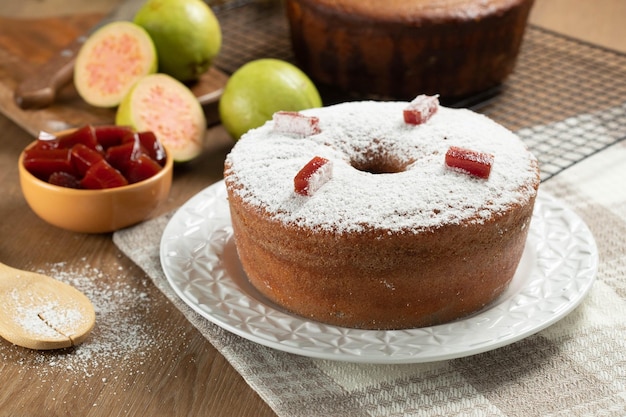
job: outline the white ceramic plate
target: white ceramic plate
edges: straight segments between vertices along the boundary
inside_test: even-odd
[[[173,289],[192,308],[207,319],[229,331],[257,343],[287,352],[318,358],[368,363],[412,363],[451,359],[480,353],[518,341],[551,325],[572,311],[582,300],[592,285],[596,274],[598,258],[594,239],[584,222],[574,213],[557,200],[540,192],[537,200],[525,251],[516,274],[508,290],[486,309],[469,317],[447,324],[417,329],[382,331],[348,329],[316,322],[285,312],[254,289],[241,268],[232,236],[232,230],[224,183],[220,182],[200,192],[179,209],[167,225],[162,238],[160,255],[163,269]]]

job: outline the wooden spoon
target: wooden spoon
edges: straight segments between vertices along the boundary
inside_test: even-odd
[[[82,293],[70,285],[44,275],[15,269],[0,263],[0,336],[12,343],[28,348],[43,350],[64,348],[74,346],[85,340],[95,323],[95,311],[89,299]]]

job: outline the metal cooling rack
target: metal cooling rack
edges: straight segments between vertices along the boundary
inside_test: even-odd
[[[515,71],[502,86],[462,100],[445,104],[457,107],[469,107],[488,116],[519,134],[540,161],[543,181],[589,156],[626,138],[626,55],[577,40],[531,25],[527,30]],[[230,74],[247,62],[260,58],[276,58],[294,62],[289,35],[288,24],[281,1],[272,0],[225,0],[213,7],[221,23],[223,34],[223,46],[215,66]]]
[[[576,163],[626,138],[626,55],[583,42],[531,25],[526,33],[515,71],[502,87],[500,93],[474,107],[483,113],[518,133],[540,161],[543,181]]]

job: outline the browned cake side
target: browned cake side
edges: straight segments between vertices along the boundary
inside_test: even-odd
[[[238,254],[252,284],[271,300],[293,313],[318,321],[346,327],[370,329],[394,329],[430,326],[451,321],[479,310],[499,296],[511,281],[523,252],[535,197],[527,205],[517,205],[486,223],[451,225],[418,234],[391,234],[382,236],[369,233],[356,233],[341,236],[286,226],[269,218],[257,209],[248,205],[229,189],[228,195]]]
[[[466,0],[393,0],[382,2],[369,0],[286,0],[286,6],[295,56],[303,69],[318,83],[334,86],[346,91],[408,99],[421,93],[440,94],[444,97],[458,97],[478,92],[497,85],[504,81],[513,70],[517,58],[533,0],[492,0],[485,2]]]

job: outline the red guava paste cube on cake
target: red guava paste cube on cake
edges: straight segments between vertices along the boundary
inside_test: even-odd
[[[453,146],[451,146],[446,153],[445,162],[448,167],[468,173],[477,177],[485,179],[489,177],[494,158],[495,157],[491,154]]]
[[[100,144],[105,150],[112,146],[120,145],[122,143],[122,139],[127,135],[132,135],[134,132],[133,128],[129,126],[105,125],[95,126],[95,133],[97,140]]]
[[[285,133],[294,135],[304,137],[320,133],[321,131],[319,125],[319,118],[312,116],[307,116],[298,112],[288,111],[279,111],[273,114],[273,119],[274,125],[273,130],[276,132]]]
[[[97,189],[114,188],[126,185],[129,183],[124,176],[117,170],[110,165],[104,158],[89,169],[80,183],[82,188],[93,189]]]
[[[89,169],[92,166],[104,158],[102,154],[90,148],[83,144],[78,144],[71,148],[70,153],[72,162],[77,173],[79,177],[83,177]]]
[[[417,125],[425,123],[437,112],[439,105],[438,95],[432,96],[424,95],[420,95],[413,99],[403,111],[403,114],[405,123],[410,124]]]
[[[332,162],[322,157],[316,156],[307,163],[297,174],[294,179],[294,188],[295,192],[306,197],[312,195],[316,192],[327,182],[332,178]]]

